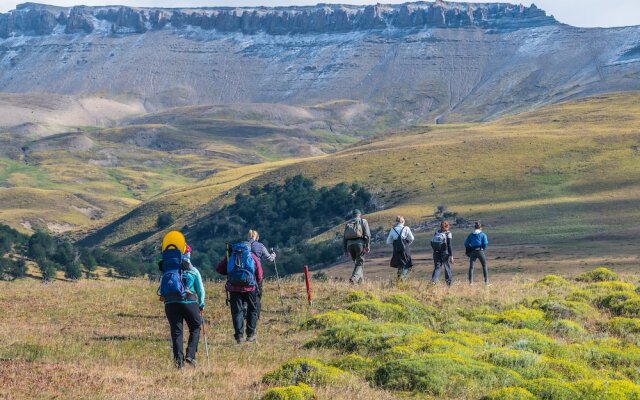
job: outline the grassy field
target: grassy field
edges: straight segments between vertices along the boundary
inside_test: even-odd
[[[199,399],[258,399],[272,390],[266,399],[307,399],[311,396],[278,397],[276,387],[307,383],[318,399],[394,399],[398,398],[443,399],[640,399],[640,299],[637,274],[614,274],[602,271],[578,277],[546,276],[542,280],[502,275],[490,287],[456,284],[449,289],[418,280],[400,284],[387,280],[369,280],[356,291],[341,281],[313,282],[315,304],[307,307],[303,282],[294,277],[284,282],[286,317],[281,316],[276,282],[266,283],[264,310],[258,329],[258,343],[238,345],[233,341],[230,319],[221,283],[207,283],[207,334],[211,365],[206,362],[201,340],[198,368],[177,371],[172,367],[167,325],[162,307],[155,295],[156,284],[141,280],[124,281],[88,280],[77,282],[58,281],[44,285],[33,279],[0,283],[0,306],[4,312],[0,328],[0,397],[15,399],[83,398],[100,399],[170,399],[178,396]],[[308,389],[293,388],[289,391],[303,392]]]

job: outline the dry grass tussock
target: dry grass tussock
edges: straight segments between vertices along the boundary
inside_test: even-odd
[[[232,339],[232,329],[221,283],[207,283],[206,320],[211,365],[206,362],[202,337],[198,368],[177,371],[172,367],[167,324],[162,306],[155,297],[156,284],[142,280],[59,282],[43,285],[33,280],[0,283],[0,306],[4,313],[0,328],[0,398],[170,399],[178,396],[199,399],[258,399],[269,392],[269,399],[288,398],[281,393],[310,393],[308,387],[278,388],[305,383],[318,399],[390,399],[407,397],[463,399],[498,398],[503,393],[529,391],[535,399],[565,397],[547,397],[541,380],[554,378],[567,387],[567,393],[583,393],[586,398],[609,399],[612,392],[630,398],[640,392],[640,351],[638,337],[638,276],[622,275],[615,281],[592,283],[554,277],[535,280],[500,278],[491,287],[458,285],[448,288],[417,281],[400,284],[387,281],[369,281],[355,290],[342,281],[314,282],[315,304],[308,308],[303,282],[293,277],[283,283],[286,317],[282,316],[276,283],[267,281],[258,343],[237,346]],[[457,377],[447,382],[443,374],[452,373]],[[603,381],[616,384],[602,389]]]

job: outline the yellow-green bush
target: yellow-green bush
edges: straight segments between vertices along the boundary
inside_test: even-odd
[[[384,323],[369,321],[364,322],[343,324],[325,329],[317,338],[312,340],[305,345],[307,347],[325,347],[350,352],[357,352],[365,354],[375,353],[401,344],[405,342],[408,336],[420,334],[426,331],[423,326],[399,323]]]
[[[351,372],[355,373],[359,375],[366,375],[372,372],[377,366],[375,361],[370,358],[365,357],[355,354],[349,354],[344,356],[336,358],[328,364],[342,370]]]
[[[261,398],[261,400],[311,400],[316,399],[313,390],[308,386],[303,383],[299,384],[294,386],[281,387],[277,387],[269,389]]]
[[[614,272],[604,267],[600,267],[591,271],[581,274],[576,277],[576,280],[582,282],[595,282],[610,281],[614,281],[618,279],[618,275]]]
[[[553,377],[571,382],[580,379],[588,379],[594,376],[594,372],[588,368],[575,362],[564,359],[548,357],[544,355],[540,363],[540,368],[546,372],[539,377]]]
[[[598,311],[588,304],[582,301],[577,301],[565,300],[554,298],[540,298],[533,300],[530,304],[532,308],[542,310],[548,319],[574,319],[582,321],[590,320],[598,317]]]
[[[497,390],[493,391],[486,396],[481,399],[483,400],[539,400],[532,393],[525,389],[520,387],[507,387]]]
[[[362,291],[358,290],[351,290],[345,299],[345,302],[350,303],[366,300],[377,300],[377,297],[373,294],[368,292],[366,293]]]
[[[576,355],[587,362],[592,366],[598,368],[609,368],[632,367],[636,367],[640,365],[640,348],[634,345],[624,344],[617,340],[613,339],[607,339],[605,340],[595,340],[584,343],[572,345],[568,347],[572,354]]]
[[[308,358],[295,358],[282,365],[276,370],[264,375],[262,381],[267,384],[274,385],[287,385],[303,383],[319,385],[338,384],[348,380],[348,374],[344,371],[335,367],[329,366],[317,360]]]
[[[542,329],[545,323],[544,313],[542,311],[523,307],[517,307],[519,308],[504,311],[499,315],[498,322],[502,323],[514,328]]]
[[[554,334],[570,340],[576,340],[582,337],[586,332],[582,326],[570,320],[564,319],[556,320],[550,322],[547,327],[548,331]]]
[[[569,281],[562,277],[557,275],[549,274],[540,279],[535,285],[539,287],[568,287],[572,285]]]
[[[616,334],[624,336],[629,335],[640,335],[640,320],[636,318],[614,317],[609,321],[608,325],[610,331]]]
[[[635,289],[634,285],[630,283],[619,281],[605,281],[603,282],[599,282],[591,283],[586,286],[586,290],[602,293],[602,292],[625,291],[634,291]]]
[[[562,347],[554,340],[538,332],[527,329],[505,329],[500,331],[488,334],[484,338],[486,342],[494,345],[523,350],[527,350],[541,354],[557,355],[563,352]]]
[[[408,317],[404,308],[396,304],[385,303],[378,300],[363,300],[351,304],[347,306],[347,310],[364,315],[371,319],[391,322],[398,321],[404,321]]]
[[[437,312],[433,307],[425,305],[409,295],[403,294],[396,294],[387,297],[384,302],[400,306],[404,309],[404,320],[407,322],[424,324],[432,328],[435,326]]]
[[[445,353],[443,354],[427,354],[409,358],[389,361],[377,369],[374,374],[374,381],[377,385],[389,390],[412,391],[418,391],[441,397],[458,397],[463,395],[468,398],[479,397],[491,390],[504,386],[516,386],[521,380],[520,376],[515,372],[483,362],[462,357],[454,354]]]
[[[557,379],[549,378],[542,378],[538,379],[526,381],[521,385],[538,398],[542,400],[574,400],[579,399],[579,394],[570,383],[564,382]]]
[[[595,300],[595,304],[599,307],[605,308],[609,310],[613,313],[620,316],[635,317],[640,316],[640,295],[633,291],[616,291],[600,297]]]
[[[497,366],[508,368],[517,372],[526,378],[531,378],[544,376],[544,371],[540,371],[538,367],[541,363],[543,356],[528,351],[503,348],[496,348],[483,352],[479,357],[479,359]]]
[[[636,400],[640,399],[640,386],[629,381],[625,380],[605,380],[592,379],[575,382],[573,386],[579,394],[579,400]]]
[[[344,309],[338,309],[340,310],[330,311],[313,316],[302,325],[303,328],[325,328],[347,323],[355,323],[367,321],[369,319],[364,315]]]

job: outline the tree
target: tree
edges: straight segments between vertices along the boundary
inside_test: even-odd
[[[15,278],[21,278],[25,276],[27,271],[27,266],[26,262],[24,258],[20,257],[15,263],[12,270],[11,275]]]
[[[57,270],[55,265],[52,262],[44,260],[45,261],[39,262],[39,267],[41,271],[43,279],[43,281],[48,282],[54,279],[55,279],[56,274]]]
[[[171,213],[165,212],[159,214],[157,218],[156,225],[158,229],[163,229],[173,224],[174,223],[174,219]]]
[[[80,279],[82,275],[81,267],[79,263],[77,262],[72,262],[66,266],[65,271],[65,276],[67,279],[76,280]]]

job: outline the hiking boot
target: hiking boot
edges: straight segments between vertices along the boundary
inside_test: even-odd
[[[238,344],[242,344],[242,343],[244,340],[244,338],[242,337],[236,337],[235,339],[237,343]]]
[[[492,283],[488,282],[485,282],[485,284],[488,288],[488,286],[492,286]]]
[[[255,335],[250,335],[252,336],[247,336],[246,341],[247,342],[255,342],[257,339]]]
[[[186,357],[185,360],[186,363],[192,367],[194,367],[194,369],[197,365],[197,362],[195,358]]]

